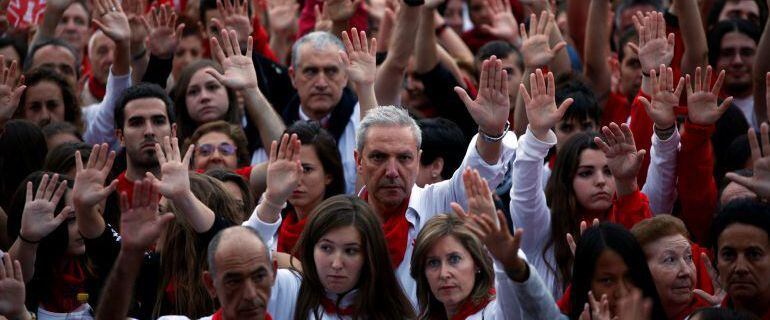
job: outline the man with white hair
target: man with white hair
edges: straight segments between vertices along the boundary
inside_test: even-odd
[[[88,56],[91,67],[91,73],[88,77],[88,80],[82,90],[80,97],[81,105],[87,106],[101,102],[105,98],[106,85],[110,71],[110,68],[114,61],[114,53],[116,49],[116,43],[100,30],[96,30],[90,37],[87,48]]]

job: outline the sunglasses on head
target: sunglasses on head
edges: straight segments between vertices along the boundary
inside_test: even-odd
[[[229,143],[224,142],[219,145],[215,147],[214,145],[210,144],[202,144],[197,147],[197,151],[198,155],[203,156],[209,156],[213,154],[215,150],[218,150],[220,154],[224,156],[228,156],[232,155],[237,151],[237,147]]]

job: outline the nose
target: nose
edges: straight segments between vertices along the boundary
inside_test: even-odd
[[[602,186],[606,185],[608,177],[602,172],[599,172],[595,181],[596,185],[598,186]]]
[[[148,120],[144,127],[144,136],[147,137],[154,137],[155,135],[155,128],[153,124]]]
[[[386,167],[386,177],[391,179],[399,177],[397,164],[395,159],[391,159],[387,162]]]
[[[447,279],[451,278],[451,274],[449,266],[445,264],[442,264],[440,268],[440,274],[439,274],[441,279]]]
[[[245,299],[253,299],[257,297],[257,285],[251,279],[247,279],[247,281],[244,281],[243,296],[241,296]]]
[[[342,269],[343,265],[342,258],[341,254],[339,252],[334,254],[333,253],[332,262],[332,268],[337,270]]]
[[[743,64],[743,61],[741,55],[739,51],[736,51],[731,60],[731,63],[734,64]]]

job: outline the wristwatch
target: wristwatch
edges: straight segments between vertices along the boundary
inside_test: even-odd
[[[510,129],[510,122],[506,120],[506,123],[502,133],[498,136],[491,136],[479,128],[478,133],[479,131],[479,136],[486,141],[491,142],[497,142],[502,140]]]

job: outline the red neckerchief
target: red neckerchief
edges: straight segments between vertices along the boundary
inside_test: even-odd
[[[93,97],[100,101],[103,100],[106,93],[106,85],[100,82],[95,78],[93,74],[89,75],[87,86],[89,91]]]
[[[222,317],[223,311],[223,309],[221,308],[215,312],[212,316],[212,320],[223,320],[223,315]],[[265,317],[264,320],[272,320],[272,318],[269,313],[265,313]]]
[[[461,305],[457,312],[450,320],[464,320],[473,315],[484,309],[495,297],[496,291],[494,287],[490,288],[486,297],[482,300],[477,303],[473,303],[473,302],[469,296],[464,303]],[[433,320],[438,319],[436,315],[430,318]]]
[[[45,310],[58,313],[68,313],[78,308],[80,304],[77,299],[78,294],[87,292],[85,288],[86,274],[83,269],[82,260],[77,257],[72,257],[66,256],[57,267],[54,273],[58,275],[53,281],[51,285],[51,300],[42,303]]]
[[[342,308],[337,306],[333,301],[325,296],[321,296],[321,303],[324,309],[327,314],[336,314],[340,316],[348,316],[353,315],[355,309],[353,305],[346,307]]]
[[[175,284],[176,280],[174,276],[172,275],[165,289],[164,290],[165,294],[165,298],[167,302],[173,305],[176,301],[176,289]]]
[[[405,198],[399,207],[383,213],[382,217],[383,221],[382,225],[387,245],[388,252],[394,269],[398,268],[404,258],[407,246],[409,222],[406,219],[406,211],[408,207],[409,198]],[[368,202],[368,191],[365,187],[361,194],[361,199]]]
[[[553,171],[555,164],[556,158],[556,154],[554,153],[550,158],[548,162],[548,168],[552,170],[550,171]]]
[[[126,171],[123,171],[117,178],[118,181],[117,190],[119,194],[125,192],[127,195],[129,203],[131,203],[132,199],[134,186],[134,182],[129,180],[126,176]]]
[[[280,227],[278,236],[277,251],[291,254],[307,221],[307,216],[302,219],[298,220],[296,214],[293,210],[289,210],[286,215]]]

